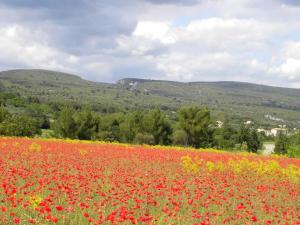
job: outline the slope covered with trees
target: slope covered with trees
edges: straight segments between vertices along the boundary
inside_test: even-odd
[[[212,117],[218,119],[224,119],[225,115],[230,115],[237,125],[243,120],[248,119],[254,120],[258,124],[266,126],[272,126],[283,123],[293,127],[300,127],[300,89],[295,89],[272,87],[247,83],[231,82],[201,82],[185,83],[166,81],[159,81],[135,79],[124,79],[115,84],[93,82],[84,80],[77,76],[57,72],[41,70],[14,70],[8,71],[0,72],[0,87],[2,91],[17,93],[23,97],[27,97],[38,98],[40,102],[55,103],[68,103],[76,106],[87,104],[91,106],[94,111],[106,113],[111,112],[127,111],[139,109],[150,109],[154,107],[158,107],[172,117],[172,112],[177,111],[180,107],[192,105],[202,106],[206,106],[210,108]]]

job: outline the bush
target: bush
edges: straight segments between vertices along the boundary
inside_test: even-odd
[[[183,130],[176,130],[173,135],[173,144],[179,146],[187,146],[188,141],[186,132]]]
[[[289,148],[288,149],[288,153],[287,151],[288,157],[295,158],[300,158],[300,146],[293,146]]]
[[[0,133],[1,135],[10,136],[23,136],[32,137],[36,135],[41,134],[41,130],[39,129],[39,125],[37,121],[34,119],[30,117],[26,116],[12,116],[5,120],[0,124]]]
[[[289,146],[289,140],[287,136],[282,134],[281,134],[277,137],[275,145],[274,153],[279,154],[287,154],[287,150]]]
[[[5,109],[6,108],[0,107],[0,123],[1,123],[7,119],[9,116],[10,118],[10,113]]]
[[[135,137],[134,142],[135,143],[140,144],[144,144],[153,145],[155,143],[153,135],[149,134],[138,133]]]

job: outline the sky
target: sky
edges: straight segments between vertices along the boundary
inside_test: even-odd
[[[19,69],[46,69],[76,74],[85,79],[104,82],[115,82],[120,79],[129,77],[190,82],[195,81],[238,81],[295,88],[300,88],[300,0],[141,0],[7,0],[0,0],[0,70]]]

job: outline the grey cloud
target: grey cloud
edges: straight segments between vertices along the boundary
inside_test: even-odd
[[[173,43],[159,43],[160,37],[155,40],[147,37],[147,31],[144,37],[136,37],[133,33],[139,21],[169,22],[170,30],[166,33],[171,36],[176,34],[192,21],[202,21],[201,25],[206,19],[211,17],[233,19],[249,18],[254,21],[266,21],[272,24],[278,23],[278,18],[284,22],[293,39],[296,33],[292,29],[297,30],[296,24],[300,25],[297,10],[290,11],[288,6],[284,9],[278,3],[287,4],[291,6],[300,5],[300,1],[292,0],[266,0],[263,5],[259,0],[236,1],[226,0],[103,0],[0,0],[0,28],[6,32],[5,27],[12,27],[16,25],[20,29],[15,40],[7,35],[0,35],[0,49],[4,56],[0,60],[0,70],[27,67],[42,67],[47,64],[51,70],[52,61],[58,65],[52,69],[66,68],[75,73],[80,74],[86,78],[99,81],[114,81],[120,78],[129,77],[158,78],[178,80],[171,72],[183,75],[192,74],[188,79],[196,81],[207,79],[216,80],[238,80],[291,86],[292,82],[277,75],[268,77],[267,70],[254,63],[249,66],[247,62],[254,59],[267,65],[272,56],[287,38],[276,27],[275,32],[265,38],[260,37],[261,33],[265,36],[270,26],[265,23],[263,32],[253,31],[254,41],[235,41],[230,45],[225,45],[231,40],[238,37],[249,37],[248,33],[235,25],[234,20],[225,25],[240,32],[240,36],[234,34],[219,36],[218,31],[225,32],[223,28],[215,28],[208,32],[206,28],[212,25],[201,27],[203,31],[200,36],[195,36],[195,41],[189,42],[190,35],[183,34]],[[237,56],[227,63],[220,54],[207,61],[203,60],[216,53],[224,51],[228,49],[228,54]],[[30,49],[35,46],[36,52],[17,60],[26,49]],[[127,47],[122,48],[117,41],[125,37],[129,40]],[[184,53],[187,57],[175,58]],[[192,57],[200,54],[204,57]],[[264,54],[264,59],[258,60]],[[11,53],[14,48],[16,53]],[[177,21],[180,27],[176,27]],[[200,32],[196,29],[195,34]]]
[[[196,4],[200,1],[198,0],[148,0],[146,1],[151,2],[155,4],[174,4],[187,5],[191,5]]]
[[[137,23],[135,14],[127,14],[134,7],[129,0],[127,5],[122,1],[113,0],[108,2],[104,1],[72,0],[45,0],[41,1],[29,0],[3,0],[0,4],[0,8],[14,9],[14,13],[18,14],[18,18],[14,18],[15,20],[8,22],[23,24],[30,27],[43,30],[51,36],[50,44],[76,54],[81,54],[88,51],[95,51],[96,49],[109,48],[115,45],[114,41],[114,37],[121,34],[128,35],[133,31]]]
[[[286,4],[297,6],[300,6],[300,1],[298,0],[279,0],[279,2]]]
[[[63,3],[59,0],[42,0],[44,1],[29,0],[23,1],[25,0],[2,0],[1,3],[3,5],[7,5],[20,8],[20,7],[35,8],[44,8],[51,9],[61,7],[66,8],[70,8],[75,7],[82,6],[86,5],[87,1],[85,0],[64,0]]]

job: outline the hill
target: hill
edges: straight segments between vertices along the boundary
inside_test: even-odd
[[[144,108],[159,107],[173,115],[171,113],[181,106],[194,104],[197,105],[205,105],[211,108],[214,118],[222,119],[225,114],[231,115],[234,120],[249,119],[253,119],[259,124],[264,125],[287,124],[291,126],[300,126],[300,89],[281,88],[255,84],[238,82],[193,82],[187,83],[168,81],[134,79],[128,78],[120,80],[115,84],[109,83],[102,83],[83,80],[78,76],[51,71],[41,70],[13,70],[0,72],[0,77],[1,89],[10,92],[18,93],[22,96],[34,96],[45,102],[56,102],[68,101],[75,102],[79,104],[91,104],[97,110],[105,109],[111,111]]]

